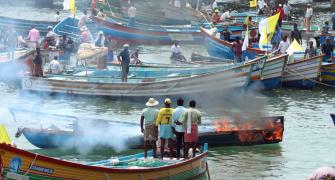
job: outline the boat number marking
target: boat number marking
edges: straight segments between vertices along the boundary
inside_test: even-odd
[[[35,171],[44,173],[49,174],[53,174],[54,170],[54,169],[44,167],[35,165],[30,165],[29,169]]]

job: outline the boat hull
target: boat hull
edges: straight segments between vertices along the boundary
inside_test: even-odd
[[[149,168],[126,168],[116,167],[112,168],[86,165],[62,160],[57,159],[33,153],[15,148],[5,144],[0,144],[1,156],[1,167],[4,169],[3,176],[9,179],[74,179],[78,180],[83,179],[91,180],[102,179],[114,179],[127,180],[132,179],[136,180],[149,179],[188,179],[197,177],[205,173],[207,169],[207,152],[200,154],[194,158],[176,163],[176,164],[159,167]]]
[[[323,63],[321,66],[321,82],[332,86],[335,86],[335,63]]]
[[[234,68],[217,72],[191,76],[185,77],[166,79],[164,80],[153,78],[128,79],[128,83],[121,83],[119,79],[109,78],[79,77],[61,75],[57,77],[45,78],[39,78],[26,76],[22,78],[21,85],[23,90],[34,91],[39,91],[53,93],[64,93],[72,95],[106,96],[117,97],[150,97],[154,96],[156,97],[186,95],[186,96],[194,94],[202,94],[212,92],[220,93],[225,90],[238,89],[244,88],[247,84],[251,65],[244,65]]]
[[[201,33],[198,28],[184,28],[186,29],[180,28],[161,28],[159,31],[158,29],[144,28],[129,27],[129,26],[114,22],[95,17],[94,19],[95,23],[99,26],[99,30],[102,30],[106,34],[111,36],[119,42],[123,43],[140,44],[172,44],[173,41],[176,40],[179,42],[186,43],[202,42],[203,38]]]
[[[321,64],[323,57],[323,55],[319,56],[317,56],[312,58],[300,61],[298,61],[294,63],[290,63],[285,66],[285,68],[282,80],[282,85],[285,87],[289,87],[303,89],[311,89],[315,87],[318,78],[320,74],[320,70]]]

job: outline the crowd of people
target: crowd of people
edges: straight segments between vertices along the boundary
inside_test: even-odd
[[[184,107],[184,100],[180,98],[176,100],[177,106],[174,110],[172,107],[172,102],[170,98],[166,98],[164,101],[164,107],[159,110],[156,106],[160,103],[152,97],[146,103],[147,108],[143,109],[140,121],[141,127],[141,131],[144,135],[144,147],[145,157],[147,157],[147,146],[151,145],[153,149],[153,157],[156,158],[157,156],[156,150],[157,148],[157,141],[160,140],[160,150],[161,158],[163,158],[166,143],[169,150],[169,156],[171,159],[174,155],[174,149],[176,149],[175,157],[180,158],[189,158],[189,149],[192,149],[192,155],[194,158],[196,151],[198,139],[198,127],[201,123],[201,115],[200,111],[196,109],[196,101],[193,100],[189,101],[189,108]],[[181,150],[183,150],[183,156],[181,156]]]

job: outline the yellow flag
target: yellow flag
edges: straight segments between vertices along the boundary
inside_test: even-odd
[[[290,55],[294,54],[294,52],[298,52],[303,50],[303,49],[300,44],[295,40],[297,39],[294,39],[292,43],[290,45],[286,52]]]
[[[281,13],[278,13],[268,18],[268,23],[269,33],[273,33],[275,30],[280,14]]]
[[[245,20],[245,21],[246,26],[250,25],[248,24],[249,22],[249,16],[247,16]]]
[[[266,28],[263,28],[262,36],[261,41],[261,45],[267,45],[268,41],[267,30]]]
[[[250,0],[250,7],[256,7],[257,5],[257,0]]]
[[[11,141],[5,127],[2,125],[0,125],[0,143],[11,144]]]
[[[72,14],[75,14],[76,13],[76,9],[75,0],[70,0],[70,12],[71,10]]]

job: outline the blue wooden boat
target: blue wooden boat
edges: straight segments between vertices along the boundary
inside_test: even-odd
[[[296,58],[293,62],[288,62],[285,67],[282,79],[282,85],[285,87],[290,87],[302,89],[311,89],[315,87],[316,83],[319,79],[321,69],[321,65],[323,57],[323,55],[319,55],[321,56],[317,56],[307,59],[300,59]]]
[[[64,19],[55,26],[54,25],[53,31],[57,34],[61,36],[61,35],[66,34],[68,38],[69,37],[76,41],[79,41],[81,37],[81,33],[79,28],[77,25],[79,21],[80,20],[76,17],[68,17]],[[93,38],[91,32],[90,34],[91,42],[93,42]],[[88,22],[86,25],[90,25],[92,24]],[[90,30],[89,26],[88,29]]]
[[[199,127],[199,144],[202,144],[207,141],[209,142],[209,146],[214,147],[222,146],[241,145],[268,144],[281,142],[282,140],[284,128],[284,117],[280,116],[274,117],[265,117],[261,119],[267,126],[261,128],[255,127],[248,129],[229,127],[224,123],[218,121],[212,124],[204,124]],[[79,127],[74,126],[73,130],[38,129],[34,128],[23,128],[21,131],[30,143],[40,148],[71,148],[82,145],[79,143],[86,143],[78,141],[81,137],[85,137],[85,132]],[[135,123],[130,123],[118,121],[109,121],[98,119],[93,119],[71,116],[58,115],[25,110],[11,109],[11,112],[18,113],[34,113],[35,117],[40,116],[39,119],[54,117],[54,122],[58,122],[60,117],[60,119],[68,119],[71,123],[73,119],[83,121],[91,121],[95,123],[99,126],[99,123],[107,128],[112,127],[110,124],[117,123],[120,131],[126,127],[139,128],[139,124]],[[139,134],[127,135],[126,144],[128,148],[140,148],[143,144],[143,136],[140,132]],[[243,133],[249,133],[251,132],[254,134],[250,137],[255,137],[255,139],[251,139],[248,141],[244,141]],[[109,146],[104,143],[104,147]],[[99,145],[97,142],[97,148]]]
[[[211,56],[220,58],[229,59],[234,59],[234,51],[233,53],[232,46],[234,44],[223,40],[216,37],[211,34],[211,31],[201,27],[201,31],[205,37],[205,44],[208,52]],[[248,47],[246,51],[243,51],[242,56],[243,59],[253,59],[257,57],[255,56],[262,54],[264,55],[265,53],[266,52],[259,49]]]
[[[19,19],[11,18],[3,16],[0,16],[0,29],[5,30],[7,30],[9,25],[14,25],[15,28],[17,32],[22,33],[22,35],[28,35],[29,30],[34,26],[40,31],[40,34],[44,35],[46,34],[48,30],[47,29],[48,26],[54,26],[58,23],[57,22],[51,21],[35,21],[31,20]]]
[[[322,62],[321,67],[321,82],[329,85],[335,86],[335,63]]]
[[[329,34],[320,34],[320,44],[322,45],[326,43],[326,39],[329,38],[330,38],[332,44],[335,45],[335,33],[331,33]]]

